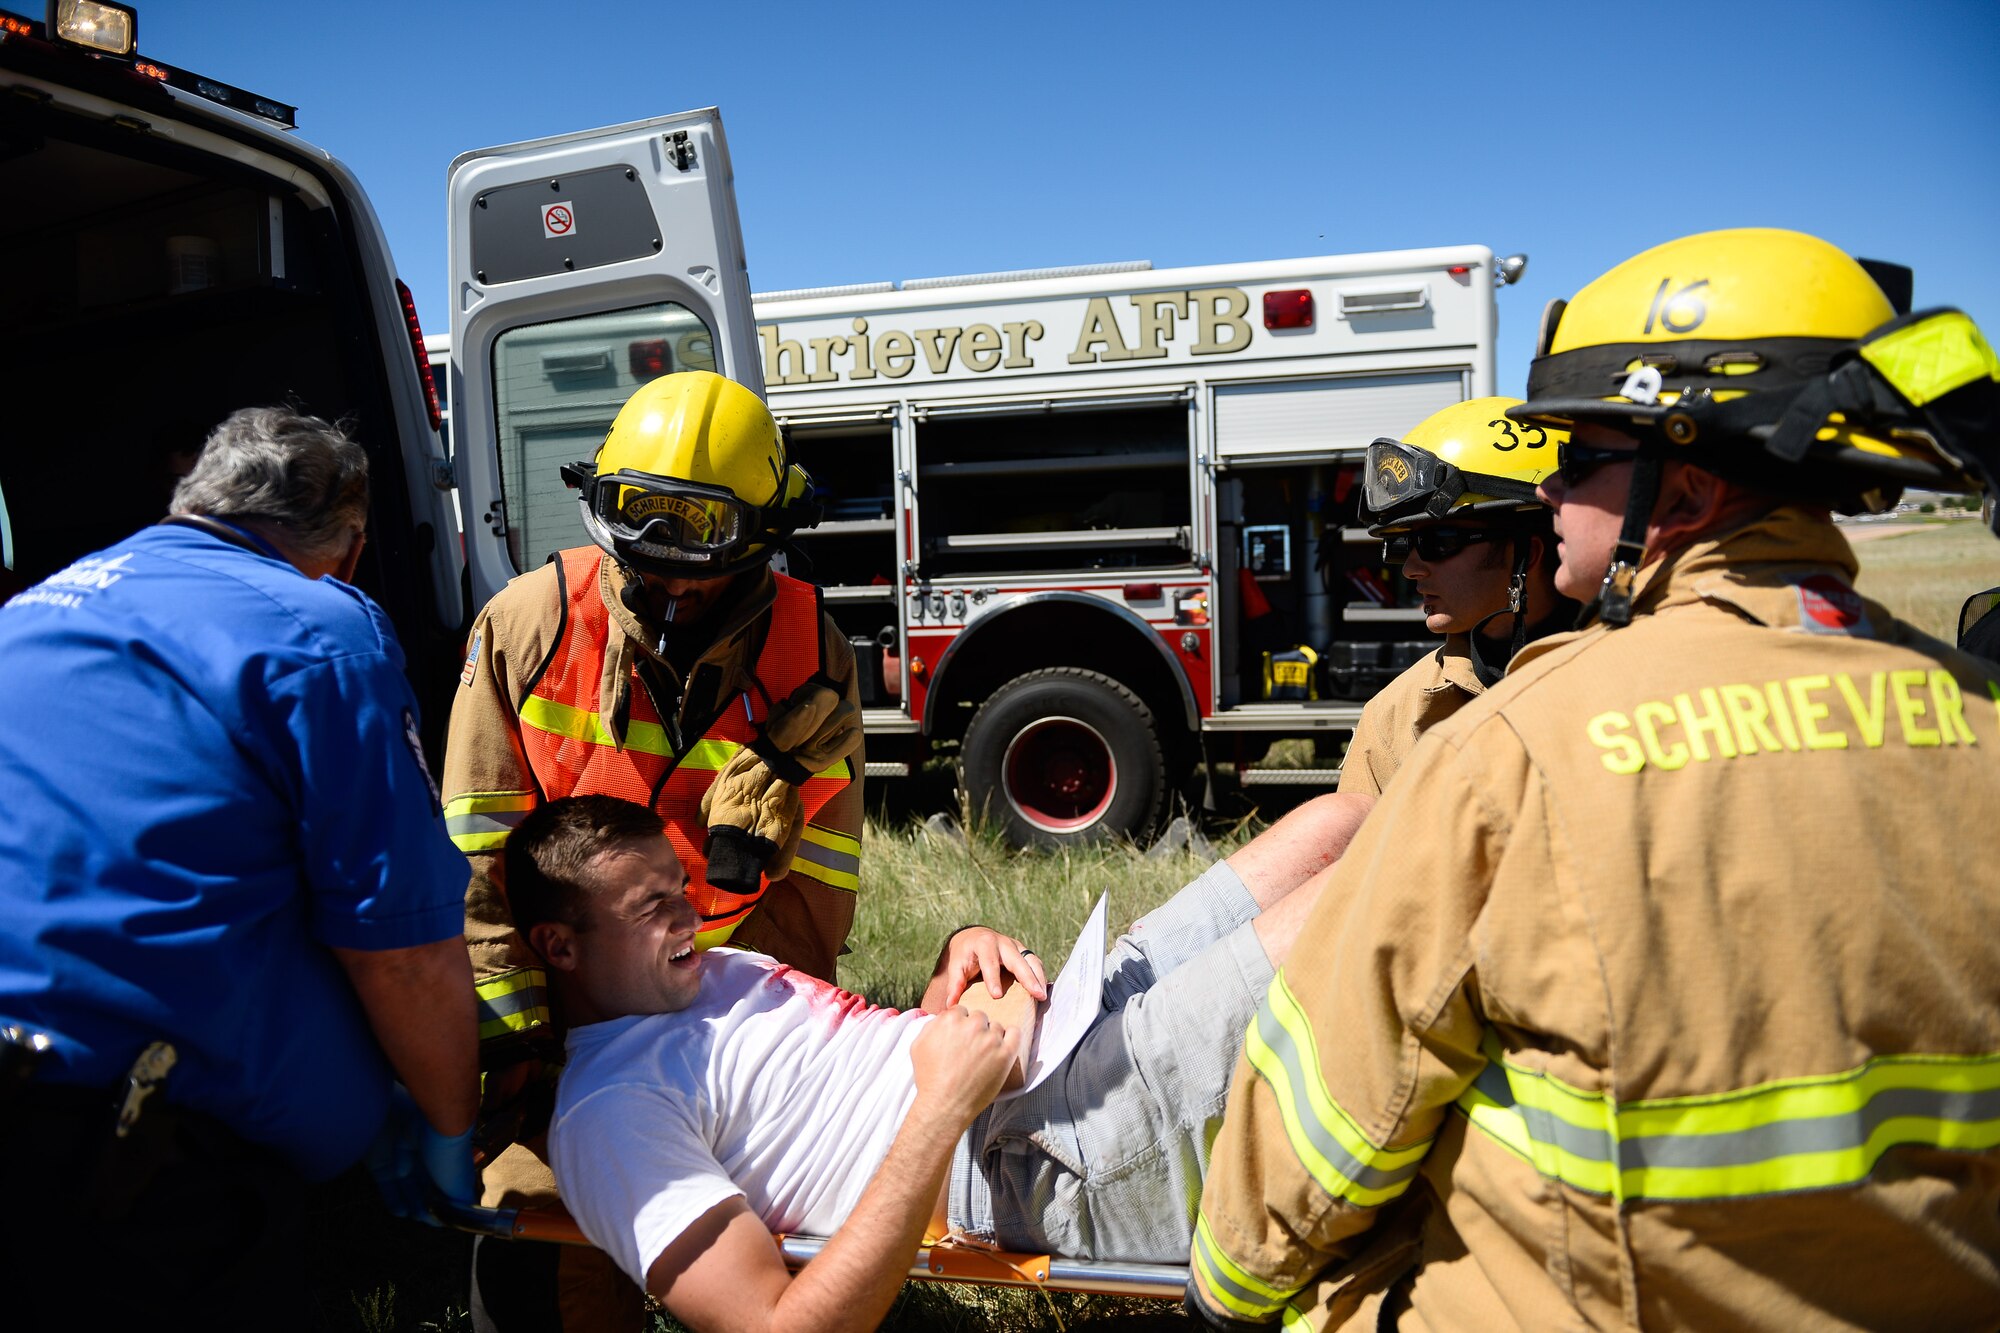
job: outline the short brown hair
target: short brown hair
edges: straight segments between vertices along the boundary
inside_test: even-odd
[[[664,821],[651,808],[603,794],[560,798],[531,812],[508,837],[504,858],[507,898],[517,931],[524,937],[534,925],[550,920],[582,931],[584,899],[598,889],[587,874],[587,867],[601,853],[623,843],[664,837]]]

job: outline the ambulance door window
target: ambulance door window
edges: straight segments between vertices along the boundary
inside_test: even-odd
[[[495,338],[492,367],[501,487],[510,558],[524,572],[545,563],[551,553],[590,542],[581,522],[577,495],[565,486],[558,471],[563,464],[592,461],[619,409],[638,387],[656,377],[684,370],[715,370],[713,331],[693,311],[673,301],[509,329]]]

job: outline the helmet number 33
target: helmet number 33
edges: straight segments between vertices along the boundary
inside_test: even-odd
[[[1706,318],[1707,308],[1702,291],[1709,285],[1706,279],[1694,281],[1670,293],[1672,278],[1661,278],[1647,315],[1643,333],[1651,335],[1657,322],[1665,331],[1676,334],[1687,334],[1699,327]]]

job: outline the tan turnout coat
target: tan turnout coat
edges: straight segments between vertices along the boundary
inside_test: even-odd
[[[1787,508],[1647,569],[1629,628],[1596,627],[1529,645],[1501,684],[1428,733],[1350,848],[1250,1030],[1202,1201],[1193,1262],[1199,1302],[1218,1317],[1334,1327],[1429,1329],[1994,1329],[2000,1312],[2000,875],[1991,832],[2000,811],[2000,669],[1929,639],[1853,593],[1854,556],[1830,522]]]
[[[1469,655],[1469,635],[1453,634],[1438,648],[1407,668],[1367,702],[1344,757],[1338,791],[1379,797],[1425,731],[1450,716],[1484,692]]]

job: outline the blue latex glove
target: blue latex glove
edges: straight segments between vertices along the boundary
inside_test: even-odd
[[[480,1174],[473,1161],[472,1144],[473,1131],[471,1127],[458,1135],[446,1136],[433,1129],[426,1122],[422,1129],[420,1159],[430,1184],[445,1198],[458,1204],[475,1204],[480,1196]]]
[[[479,1175],[471,1156],[472,1129],[450,1137],[431,1128],[404,1088],[399,1083],[392,1088],[389,1111],[364,1160],[389,1211],[396,1216],[418,1220],[433,1226],[439,1225],[429,1207],[429,1190],[433,1187],[456,1203],[474,1203],[479,1196]]]

